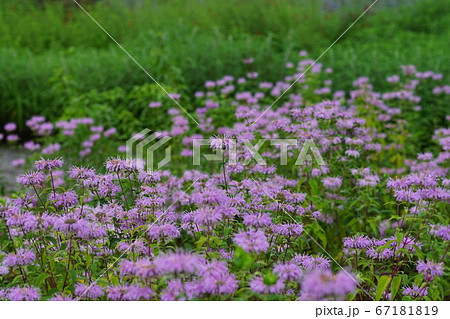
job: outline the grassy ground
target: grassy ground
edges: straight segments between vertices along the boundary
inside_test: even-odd
[[[201,87],[206,80],[219,78],[227,74],[242,74],[246,71],[241,59],[251,56],[255,58],[255,67],[264,79],[277,80],[285,73],[283,65],[301,49],[307,49],[316,58],[358,17],[368,2],[351,2],[331,11],[319,1],[282,0],[218,1],[191,0],[183,1],[165,1],[138,1],[136,7],[126,7],[123,1],[105,1],[86,7],[92,14],[155,78],[182,91],[192,92]],[[116,87],[127,89],[151,81],[85,14],[69,0],[67,6],[56,2],[40,10],[23,1],[5,0],[0,5],[0,124],[10,121],[22,122],[34,114],[43,114],[51,118],[60,115],[68,96],[95,89],[102,91]],[[447,79],[450,72],[450,57],[445,53],[450,43],[450,10],[443,0],[419,0],[409,5],[386,8],[376,6],[364,17],[323,57],[322,62],[335,69],[334,86],[339,89],[349,88],[357,76],[368,75],[379,88],[384,85],[385,76],[398,72],[401,64],[415,64],[420,71],[429,69],[442,72]]]

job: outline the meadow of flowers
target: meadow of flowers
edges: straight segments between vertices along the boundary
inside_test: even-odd
[[[26,123],[34,138],[22,139],[16,132],[16,124],[8,123],[0,134],[0,140],[24,149],[27,155],[10,164],[27,169],[17,180],[19,186],[16,191],[0,199],[0,300],[448,300],[450,295],[449,274],[450,128],[442,127],[427,135],[424,119],[439,108],[448,114],[438,121],[448,124],[450,86],[444,84],[441,74],[430,71],[421,72],[411,65],[399,67],[399,73],[385,75],[392,90],[383,93],[375,91],[368,77],[356,78],[350,92],[332,90],[333,70],[313,61],[302,50],[299,60],[285,64],[291,75],[274,83],[261,80],[250,58],[243,61],[248,72],[240,77],[230,75],[206,82],[204,90],[195,93],[195,111],[189,113],[199,125],[170,101],[148,101],[151,112],[167,114],[173,124],[160,132],[160,136],[171,136],[173,154],[171,164],[159,170],[150,170],[141,159],[125,158],[125,141],[119,129],[89,118],[69,118],[53,123],[37,113]],[[196,139],[210,139],[210,147],[205,153],[220,152],[221,160],[192,165],[193,147]],[[297,162],[306,141],[313,141],[324,163],[318,163],[316,154],[310,149],[305,161]],[[273,146],[263,140],[296,139],[297,144]],[[237,161],[231,161],[229,149],[237,145]],[[256,154],[241,145],[246,143],[255,146]],[[287,147],[287,159],[279,156],[282,147]],[[173,98],[181,101],[179,94],[171,93]],[[282,94],[299,77],[298,83]],[[273,108],[266,109],[281,95]],[[427,137],[426,147],[418,146]],[[259,156],[266,165],[255,160]]]

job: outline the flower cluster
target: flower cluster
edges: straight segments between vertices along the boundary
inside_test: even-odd
[[[196,109],[194,115],[199,124],[193,133],[188,118],[177,109],[167,109],[172,126],[157,137],[173,136],[174,161],[166,168],[156,171],[140,159],[123,159],[117,151],[120,141],[113,141],[118,130],[86,118],[51,123],[41,116],[33,116],[26,124],[38,139],[24,143],[24,148],[36,156],[16,162],[16,166],[34,164],[34,168],[17,177],[20,188],[16,194],[0,199],[0,300],[298,300],[445,299],[441,291],[448,291],[448,271],[450,182],[448,178],[450,154],[450,128],[436,129],[429,142],[434,144],[425,150],[414,145],[414,119],[428,106],[422,103],[422,92],[428,86],[436,99],[444,99],[448,89],[435,72],[419,72],[412,66],[403,66],[403,74],[388,76],[391,92],[377,93],[367,77],[356,79],[350,92],[333,91],[332,70],[308,58],[307,52],[301,51],[299,61],[286,63],[288,76],[276,82],[261,81],[252,66],[253,58],[244,59],[246,73],[239,77],[227,76],[205,83],[205,89],[195,94]],[[209,141],[209,151],[221,155],[220,160],[193,167],[191,157],[197,139]],[[14,123],[3,127],[9,144],[19,140]],[[265,108],[298,79],[298,85],[282,97],[274,109]],[[163,112],[162,102],[153,100],[148,105],[152,112]],[[61,144],[52,138],[57,132],[69,142]],[[377,291],[377,284],[389,278],[385,291]],[[101,163],[93,163],[94,153],[101,157]],[[113,144],[114,152],[106,152],[108,142]],[[133,137],[141,142],[145,136],[137,134]],[[172,98],[179,100],[181,96],[173,93]]]

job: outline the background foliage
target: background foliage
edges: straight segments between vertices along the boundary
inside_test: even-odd
[[[350,1],[334,2],[289,0],[209,1],[200,0],[140,1],[86,1],[79,1],[158,81],[176,88],[181,93],[192,93],[201,88],[206,80],[215,79],[227,74],[244,74],[246,70],[241,60],[250,56],[255,58],[255,67],[266,80],[278,80],[286,71],[278,66],[291,60],[301,48],[307,50],[316,58],[357,18],[370,2],[366,1]],[[34,114],[43,114],[53,120],[62,115],[74,95],[95,91],[116,92],[116,87],[130,93],[136,85],[148,84],[151,80],[71,1],[21,1],[5,0],[0,2],[0,125],[13,121],[19,124],[22,134],[26,134],[24,121]],[[381,1],[324,56],[322,61],[335,69],[333,80],[333,89],[348,89],[357,76],[368,76],[380,88],[386,85],[385,75],[398,72],[398,65],[413,64],[420,70],[439,70],[446,78],[449,74],[450,58],[445,51],[449,44],[450,9],[444,0],[421,0],[417,1]]]

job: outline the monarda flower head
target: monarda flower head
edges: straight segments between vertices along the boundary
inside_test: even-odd
[[[344,247],[346,248],[361,249],[366,248],[372,245],[372,241],[366,236],[357,236],[353,237],[348,237],[344,238]]]
[[[78,198],[76,193],[72,190],[68,190],[68,191],[61,193],[50,193],[49,198],[50,201],[53,201],[56,206],[65,208],[75,206],[78,202]]]
[[[196,224],[200,226],[204,226],[208,227],[217,225],[222,218],[222,215],[219,210],[210,209],[206,208],[202,208],[193,212],[193,220]]]
[[[2,263],[4,267],[5,266],[11,267],[16,266],[23,266],[29,264],[31,264],[36,258],[35,254],[32,251],[21,248],[17,250],[17,253],[11,253],[6,256]]]
[[[271,225],[272,225],[272,220],[269,213],[256,213],[254,214],[245,214],[243,218],[243,224],[247,226],[259,228],[257,227],[267,227]]]
[[[342,184],[342,179],[338,177],[327,177],[322,180],[322,182],[324,187],[332,190],[340,188]]]
[[[9,268],[5,266],[0,266],[0,275],[3,276],[8,274],[9,272]]]
[[[225,150],[229,149],[233,146],[234,140],[231,138],[224,135],[225,136],[215,136],[210,138],[210,147],[214,150]]]
[[[201,288],[203,293],[216,294],[230,294],[234,292],[238,287],[238,280],[236,280],[235,275],[227,272],[220,272],[222,273],[216,272],[218,273],[212,273],[208,274],[202,278],[201,283]]]
[[[120,301],[130,301],[149,300],[154,294],[151,288],[147,287],[143,287],[136,285],[120,285],[118,286],[112,286],[107,288],[107,297],[109,300]]]
[[[37,300],[41,297],[37,288],[29,287],[17,287],[9,290],[7,294],[7,298],[11,301],[33,301]]]
[[[54,297],[50,298],[49,301],[75,301],[75,299],[73,297],[64,295],[65,294],[58,294],[54,295]]]
[[[140,259],[134,262],[128,260],[124,260],[120,265],[120,272],[121,276],[136,276],[142,278],[151,278],[157,275],[157,271],[156,266],[151,260],[147,259]]]
[[[45,180],[45,176],[40,172],[30,172],[19,176],[18,181],[21,184],[27,187],[39,187],[43,185]]]
[[[161,174],[158,172],[153,172],[141,171],[140,170],[138,179],[141,183],[146,184],[153,184],[160,181],[161,177]]]
[[[441,238],[446,241],[450,241],[450,225],[429,225],[431,226],[430,233],[435,236]]]
[[[264,278],[259,276],[256,276],[251,279],[249,285],[250,283],[250,288],[253,292],[263,294],[277,294],[281,293],[284,289],[285,285],[282,279],[280,278],[273,284],[271,285],[264,282]]]
[[[300,300],[323,300],[329,298],[336,300],[342,299],[349,293],[355,291],[357,284],[356,280],[353,275],[343,271],[341,271],[334,275],[330,270],[317,270],[308,274],[302,282],[301,287],[301,293]]]
[[[266,252],[269,247],[267,240],[267,238],[263,232],[259,230],[257,231],[251,230],[246,232],[242,231],[236,235],[235,234],[234,240],[235,244],[243,248],[245,252],[250,252],[261,253]]]
[[[301,278],[302,274],[302,270],[300,268],[296,263],[287,261],[289,262],[284,263],[280,263],[274,266],[273,272],[278,274],[279,278],[280,278],[285,281],[297,281]]]
[[[288,223],[290,224],[275,224],[271,226],[272,231],[277,234],[279,235],[286,236],[297,237],[301,236],[301,235],[303,231],[303,226],[300,224],[292,223]]]
[[[112,172],[115,173],[124,171],[128,168],[128,164],[127,161],[120,158],[112,158],[107,161],[105,165],[108,172]]]
[[[310,255],[297,255],[291,260],[300,266],[308,270],[325,269],[329,269],[330,267],[330,261],[327,259],[319,255],[315,257]]]
[[[203,258],[199,256],[191,254],[179,252],[173,254],[160,256],[154,260],[156,267],[156,271],[161,274],[166,274],[189,273],[195,273],[200,266],[203,262]]]
[[[416,268],[419,273],[423,274],[425,278],[425,280],[429,281],[433,281],[434,277],[437,276],[443,276],[444,266],[442,262],[437,263],[429,260],[425,261],[419,260]]]
[[[75,295],[79,297],[79,298],[83,298],[96,299],[104,295],[104,291],[102,289],[98,284],[94,283],[90,284],[91,285],[86,285],[82,283],[77,283],[75,286]]]
[[[37,170],[42,171],[50,171],[56,168],[61,168],[63,164],[63,162],[62,158],[56,158],[51,160],[49,159],[45,159],[41,158],[40,160],[36,161],[35,161],[34,165]]]
[[[406,286],[403,290],[403,295],[412,297],[414,298],[427,296],[428,294],[428,287],[425,287],[421,288],[415,285],[412,285],[412,287]]]
[[[74,166],[68,171],[70,178],[77,180],[78,181],[79,181],[87,179],[91,179],[95,178],[95,171],[96,170],[83,167],[80,167]]]
[[[150,238],[155,239],[164,239],[162,238],[171,239],[176,238],[180,236],[180,232],[176,226],[172,224],[168,223],[164,224],[158,225],[153,225],[149,228],[148,233],[150,237]]]

